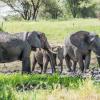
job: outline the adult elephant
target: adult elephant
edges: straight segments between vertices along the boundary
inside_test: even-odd
[[[34,32],[26,32],[16,33],[13,35],[10,34],[5,32],[1,32],[0,35],[0,63],[3,63],[10,62],[18,60],[22,61],[22,72],[26,72],[30,73],[31,72],[30,61],[30,54],[31,50],[34,50],[35,52],[36,48],[42,48],[46,50],[50,53],[52,52],[50,46],[44,33],[40,32],[32,31]],[[51,53],[52,68],[54,67],[52,55]]]
[[[87,68],[89,68],[90,61],[91,55],[91,50],[92,50],[98,55],[100,55],[100,42],[98,44],[98,40],[99,42],[100,40],[96,34],[93,34],[89,32],[85,31],[79,31],[77,32],[76,32],[72,34],[71,35],[69,38],[65,39],[65,43],[63,44],[65,44],[64,49],[64,55],[66,63],[69,69],[69,71],[72,71],[71,66],[71,61],[69,60],[73,60],[74,64],[73,67],[75,68],[73,69],[75,72],[77,62],[78,62],[82,72],[86,71]],[[100,59],[100,58],[98,58],[98,62]],[[97,47],[98,45],[98,49]]]

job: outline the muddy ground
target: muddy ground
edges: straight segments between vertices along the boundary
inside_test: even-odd
[[[16,62],[6,63],[0,63],[0,73],[10,73],[17,72],[21,72],[22,68],[21,61],[14,61]],[[90,65],[90,69],[94,67],[96,67],[97,63],[97,62],[96,58],[94,54],[92,54],[91,64]],[[67,67],[65,63],[65,60],[63,66],[63,70],[62,74],[71,74],[67,72]],[[41,69],[37,63],[35,70],[35,73],[39,73]],[[50,65],[49,63],[47,73],[51,73],[51,70]],[[60,69],[60,66],[56,66],[56,69],[59,73]],[[32,57],[33,51],[31,54],[31,63],[32,61]],[[78,65],[77,64],[77,69],[79,69]],[[58,59],[57,62],[58,63],[59,63]],[[78,71],[77,70],[77,72],[78,72]]]

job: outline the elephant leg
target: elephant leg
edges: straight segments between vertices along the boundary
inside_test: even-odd
[[[84,64],[82,56],[80,56],[78,61],[81,71],[84,72]]]
[[[68,68],[68,71],[71,72],[72,71],[71,67],[71,63],[70,58],[67,54],[65,57],[66,64]]]
[[[48,64],[49,63],[49,59],[47,55],[45,57],[44,63],[43,61],[44,65],[44,73],[46,73]]]
[[[56,54],[53,55],[54,59],[54,63],[56,67],[57,66],[56,55]]]
[[[73,64],[73,71],[76,72],[76,68],[77,62],[74,61]]]
[[[89,68],[91,56],[90,52],[85,58],[85,66],[84,64],[85,72],[87,68],[88,70]]]
[[[44,66],[44,73],[46,73],[48,64],[48,61],[47,61]]]
[[[61,62],[60,63],[59,61],[58,66],[61,66]]]
[[[31,48],[27,42],[25,43],[25,47],[22,53],[22,73],[27,72],[27,73],[31,73],[30,59]]]
[[[55,63],[52,64],[52,61],[50,59],[51,70],[52,68],[52,73],[55,72],[56,72]],[[54,65],[53,66],[53,64],[54,64]]]
[[[39,65],[41,68],[41,72],[39,73],[42,73],[43,69],[43,64],[39,64]]]
[[[34,58],[32,67],[32,71],[34,71],[35,67],[35,66],[37,62],[35,58],[34,56]]]
[[[78,50],[77,49],[73,50],[75,49],[71,49],[68,53],[69,57],[70,55],[70,59],[71,59],[75,62],[79,61],[78,60],[77,56],[78,54]]]
[[[60,73],[62,73],[63,69],[63,60],[60,60],[60,63],[61,69]]]
[[[29,57],[25,57],[24,59],[23,57],[22,64],[22,73],[26,72],[30,73],[31,72],[30,63],[30,58]]]
[[[52,52],[48,52],[49,56],[48,56],[50,63],[52,71],[52,73],[56,71],[55,66],[55,60]]]

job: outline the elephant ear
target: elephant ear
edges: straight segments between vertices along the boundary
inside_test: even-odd
[[[48,41],[46,35],[45,37],[45,33],[41,32],[35,32],[37,33],[40,40],[42,50],[43,49],[44,49],[50,53],[51,53],[51,52],[56,54],[56,52],[52,51],[52,49]],[[35,41],[34,40],[34,42],[35,42]]]
[[[48,41],[46,35],[45,37],[45,33],[41,32],[40,32],[39,36],[40,34],[41,45],[42,43],[42,48],[47,49],[45,50],[50,49],[51,49],[51,47]]]
[[[88,44],[89,32],[83,31],[80,31],[76,32],[70,36],[70,40],[73,45],[74,45],[79,49],[83,50],[87,49]]]

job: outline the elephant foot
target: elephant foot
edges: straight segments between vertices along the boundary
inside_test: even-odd
[[[62,74],[62,71],[60,71],[60,74]]]
[[[73,74],[76,74],[77,73],[76,70],[73,70]]]
[[[70,69],[68,69],[68,72],[72,72],[72,70]]]
[[[32,68],[32,72],[35,72],[34,68],[33,70]]]
[[[42,72],[39,72],[39,74],[42,74]]]
[[[71,70],[75,73],[76,73],[76,69]]]
[[[32,72],[31,71],[27,72],[28,71],[22,71],[22,74],[31,74]]]
[[[52,73],[56,73],[56,69],[54,69],[56,68],[52,69]]]
[[[61,66],[61,63],[59,63],[58,66]]]
[[[85,73],[89,73],[89,69],[87,69],[83,72]]]
[[[48,74],[45,72],[43,72],[43,74]]]

